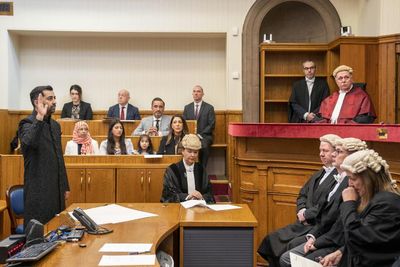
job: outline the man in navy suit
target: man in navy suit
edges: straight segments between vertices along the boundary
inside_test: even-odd
[[[210,152],[210,147],[213,141],[213,131],[215,127],[215,116],[214,107],[207,103],[202,100],[204,93],[203,89],[200,85],[196,85],[193,89],[192,94],[194,101],[184,107],[183,116],[185,120],[197,120],[197,136],[200,138],[202,147],[200,151],[200,155],[199,159],[204,168],[206,167],[208,161],[208,157]]]
[[[330,95],[329,87],[325,79],[321,78],[315,77],[316,70],[316,66],[314,62],[310,60],[306,60],[308,61],[303,62],[303,70],[306,77],[294,83],[291,95],[289,101],[289,106],[288,119],[290,123],[300,123],[311,122],[315,118],[315,114],[318,113],[320,105],[323,100]]]
[[[121,120],[141,120],[141,116],[140,116],[138,108],[128,103],[130,96],[129,91],[125,90],[127,89],[123,89],[118,92],[118,104],[115,105],[110,107],[108,111],[107,117],[114,118],[118,118]]]

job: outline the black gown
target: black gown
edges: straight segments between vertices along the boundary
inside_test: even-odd
[[[287,249],[288,243],[295,238],[306,235],[312,228],[320,211],[319,211],[324,201],[336,182],[333,175],[338,173],[335,168],[319,186],[319,181],[321,180],[325,173],[323,168],[312,175],[305,185],[302,187],[297,200],[297,212],[306,207],[306,211],[304,215],[308,224],[306,225],[298,221],[292,224],[290,224],[271,233],[266,236],[258,248],[258,252],[263,258],[267,259],[270,267],[279,266],[279,258]]]
[[[24,159],[24,224],[26,225],[30,219],[35,219],[45,224],[57,214],[65,209],[65,198],[64,194],[69,188],[61,145],[61,130],[59,124],[48,116],[42,121],[36,120],[36,114],[35,110],[32,115],[22,120],[19,124],[19,128],[18,135],[21,141],[21,146]]]
[[[164,175],[162,196],[161,197],[161,202],[184,202],[188,194],[188,190],[187,177],[186,170],[182,159],[180,162],[172,164],[167,168]],[[204,199],[208,203],[215,203],[215,201],[212,192],[211,184],[209,180],[206,172],[200,163],[195,163],[194,170],[195,185],[195,189],[201,193]]]
[[[381,267],[392,266],[396,259],[400,254],[400,195],[389,192],[378,192],[371,200],[364,210],[358,215],[357,210],[358,203],[355,201],[347,201],[342,204],[340,210],[343,223],[345,240],[345,250],[340,265],[349,267],[362,266],[377,266]]]

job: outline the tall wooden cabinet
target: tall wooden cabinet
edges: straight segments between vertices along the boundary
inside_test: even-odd
[[[304,74],[302,64],[305,60],[310,60],[314,61],[317,67],[317,76],[327,78],[328,67],[327,44],[280,44],[274,43],[272,44],[261,44],[260,49],[261,56],[260,63],[261,68],[260,73],[260,122],[270,123],[283,122],[288,122],[288,102],[291,92],[293,83],[298,80],[304,78]]]

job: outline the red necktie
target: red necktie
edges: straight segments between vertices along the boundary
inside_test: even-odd
[[[124,111],[125,107],[121,107],[120,120],[125,120],[125,112]]]

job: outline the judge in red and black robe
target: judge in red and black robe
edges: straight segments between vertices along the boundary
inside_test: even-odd
[[[353,84],[352,77],[352,70],[349,66],[342,65],[335,69],[333,73],[336,82],[339,88],[339,90],[335,92],[321,103],[320,109],[314,122],[335,124],[340,123],[371,123],[375,120],[376,116],[373,104],[368,94],[361,88]]]

